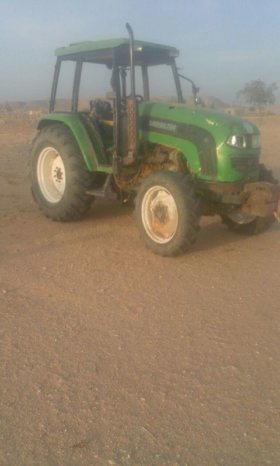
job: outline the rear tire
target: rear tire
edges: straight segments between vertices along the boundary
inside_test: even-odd
[[[187,177],[174,172],[162,171],[152,173],[144,179],[138,191],[135,202],[135,211],[136,221],[141,235],[147,246],[155,253],[162,256],[175,256],[186,252],[192,245],[195,241],[199,230],[199,201],[195,194],[192,181]]]
[[[261,233],[265,231],[271,227],[275,220],[274,216],[266,217],[262,217],[256,216],[251,221],[249,216],[247,221],[244,222],[244,217],[240,216],[240,221],[236,221],[228,215],[225,215],[221,217],[223,222],[231,231],[246,235],[256,235]],[[273,184],[277,184],[278,182],[273,176],[272,171],[267,169],[264,164],[260,164],[260,172],[259,181],[268,182]]]
[[[91,186],[91,174],[87,170],[76,142],[71,133],[65,126],[56,124],[41,129],[34,141],[32,148],[31,174],[32,188],[32,192],[35,200],[45,215],[55,221],[73,221],[78,219],[85,215],[90,206],[92,199],[86,192]]]

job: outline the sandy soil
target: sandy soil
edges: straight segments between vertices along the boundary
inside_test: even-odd
[[[279,278],[280,226],[276,224],[262,236],[246,238],[228,232],[218,219],[204,220],[198,242],[189,254],[175,259],[165,259],[153,255],[141,242],[130,211],[110,202],[96,203],[85,221],[72,224],[52,223],[40,213],[30,197],[28,174],[28,152],[35,125],[31,120],[0,121],[0,127],[0,421],[0,466],[65,466],[142,465],[153,466],[280,465],[280,329]],[[263,135],[263,159],[279,177],[280,117],[267,117],[258,121]]]

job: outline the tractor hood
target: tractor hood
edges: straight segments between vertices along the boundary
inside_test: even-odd
[[[260,141],[258,128],[252,123],[232,115],[198,107],[192,108],[182,104],[172,104],[152,102],[139,102],[139,120],[140,140],[169,147],[173,147],[183,154],[192,173],[201,180],[209,181],[236,182],[248,179],[249,174],[254,180],[258,175],[257,169],[260,153]]]
[[[140,124],[140,128],[147,131],[159,132],[179,137],[184,134],[187,127],[190,132],[192,128],[200,128],[210,133],[214,138],[217,146],[233,135],[260,134],[257,126],[252,123],[232,115],[198,107],[192,108],[183,104],[175,104],[144,102],[139,103]]]

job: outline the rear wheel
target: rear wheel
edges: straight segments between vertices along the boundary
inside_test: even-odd
[[[91,186],[91,174],[87,171],[78,147],[70,131],[64,125],[52,125],[41,130],[38,134],[33,144],[32,151],[32,163],[31,167],[32,189],[33,195],[40,208],[46,216],[54,220],[61,221],[69,221],[76,220],[83,216],[89,209],[92,198],[85,193]]]
[[[250,215],[239,211],[236,211],[229,214],[222,216],[222,220],[227,226],[230,230],[241,234],[248,235],[253,235],[261,233],[267,230],[273,224],[275,220],[275,216],[266,217],[262,217]],[[274,184],[278,184],[277,180],[273,176],[272,171],[267,169],[262,163],[260,167],[260,172],[259,181],[268,182]]]
[[[199,201],[195,195],[192,181],[188,177],[172,172],[163,171],[150,174],[142,183],[138,191],[135,202],[135,211],[136,219],[141,235],[148,247],[158,254],[164,256],[174,256],[183,253],[189,249],[196,239],[199,228]]]

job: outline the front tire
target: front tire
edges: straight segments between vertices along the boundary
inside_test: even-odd
[[[60,124],[46,127],[40,130],[33,143],[31,157],[31,172],[32,192],[35,200],[45,215],[55,221],[72,221],[81,218],[89,209],[92,199],[86,192],[91,186],[91,174],[87,171],[78,147],[70,131],[64,126]]]
[[[192,181],[187,177],[174,172],[162,171],[152,173],[144,179],[138,191],[135,202],[135,211],[136,221],[141,235],[147,246],[155,253],[162,256],[175,256],[184,253],[189,249],[196,239],[199,228],[199,201],[195,194]]]
[[[275,216],[266,217],[254,216],[237,212],[230,215],[230,214],[222,216],[222,221],[231,231],[236,232],[240,234],[247,235],[256,235],[261,233],[265,231],[271,227],[275,220]],[[264,164],[260,164],[260,170],[259,181],[268,182],[273,184],[277,184],[278,182],[273,176],[272,171],[267,169]]]

